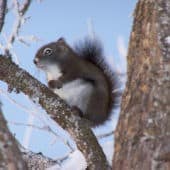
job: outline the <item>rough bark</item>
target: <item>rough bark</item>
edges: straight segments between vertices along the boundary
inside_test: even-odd
[[[14,138],[9,131],[5,120],[3,116],[1,108],[0,109],[0,169],[5,170],[27,170],[27,166],[22,157],[22,155],[20,151]]]
[[[113,170],[166,170],[170,169],[170,0],[139,0],[134,15],[134,22],[130,40],[128,55],[128,78],[125,91],[123,96],[119,121],[115,134],[115,152],[113,162]]]
[[[77,111],[73,110],[62,100],[55,94],[44,85],[42,85],[39,81],[35,79],[25,71],[12,62],[9,58],[0,55],[0,80],[5,81],[10,87],[10,89],[14,89],[18,92],[22,92],[30,97],[30,99],[43,107],[51,117],[55,121],[64,129],[68,131],[75,141],[78,148],[84,155],[90,170],[103,170],[108,169],[108,164],[105,156],[102,149],[98,143],[96,138],[90,128],[86,120],[80,119],[77,115]]]

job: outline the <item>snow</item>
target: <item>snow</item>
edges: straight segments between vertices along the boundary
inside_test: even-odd
[[[148,123],[150,124],[153,123],[153,119],[149,118],[151,119],[148,119]]]
[[[167,36],[165,39],[166,43],[170,44],[170,36]]]
[[[68,159],[62,164],[61,168],[57,165],[55,165],[47,169],[48,170],[85,170],[87,166],[87,164],[83,155],[82,154],[79,150],[75,150],[74,152],[70,154]]]
[[[86,169],[87,165],[87,164],[84,157],[80,151],[78,150],[75,151],[71,154],[69,159],[63,164],[61,170],[68,170],[72,169],[77,170],[82,170]]]
[[[58,164],[57,166],[57,164],[47,169],[48,170],[73,170],[71,169],[76,170],[85,170],[87,166],[87,164],[84,157],[80,151],[79,150],[75,150],[74,152],[70,154],[68,159],[62,163],[61,167],[60,168]],[[114,145],[113,141],[109,141],[105,143],[104,142],[103,149],[105,154],[110,165],[112,164],[113,150],[113,145]]]

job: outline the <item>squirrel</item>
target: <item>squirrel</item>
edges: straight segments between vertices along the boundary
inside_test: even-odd
[[[99,40],[86,38],[84,41],[80,41],[75,47],[76,48],[71,48],[67,43],[64,38],[60,38],[55,42],[50,43],[45,45],[38,50],[35,56],[34,61],[35,65],[46,73],[48,82],[48,87],[57,94],[64,100],[72,107],[79,110],[81,114],[79,114],[90,121],[93,128],[104,123],[110,116],[113,108],[115,108],[118,104],[118,100],[119,96],[118,92],[112,92],[117,88],[118,80],[115,72],[111,70],[105,59],[103,55],[103,50]]]

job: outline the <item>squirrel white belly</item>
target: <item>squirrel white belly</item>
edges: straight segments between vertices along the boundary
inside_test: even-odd
[[[77,106],[83,112],[85,112],[87,108],[88,100],[89,102],[90,95],[94,87],[90,84],[92,83],[87,82],[82,79],[79,78],[64,84],[61,88],[54,88],[53,91],[57,94],[71,106]],[[47,67],[46,71],[47,69],[46,76],[47,74],[47,79],[48,83],[50,80],[57,80],[62,74],[60,69],[57,65],[53,65],[55,66]]]

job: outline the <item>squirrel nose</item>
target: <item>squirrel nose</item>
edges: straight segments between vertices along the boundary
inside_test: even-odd
[[[36,64],[37,66],[38,60],[36,57],[33,61],[35,65]]]

